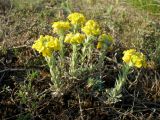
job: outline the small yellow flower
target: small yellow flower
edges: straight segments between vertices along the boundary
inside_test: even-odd
[[[70,23],[69,22],[59,21],[58,22],[54,22],[52,25],[52,29],[53,28],[55,33],[60,34],[61,34],[70,29]]]
[[[93,20],[89,20],[82,29],[83,32],[88,36],[96,36],[100,34],[100,29],[98,23]]]
[[[140,68],[143,67],[141,66],[146,67],[147,63],[146,65],[146,58],[143,53],[140,52],[136,52],[132,57],[132,61],[136,67]]]
[[[52,53],[52,50],[48,48],[46,48],[42,51],[42,55],[45,57],[51,57]]]
[[[42,52],[44,50],[43,41],[43,37],[44,36],[40,35],[40,38],[34,42],[34,45],[33,43],[32,48],[37,50],[38,52]]]
[[[123,52],[124,55],[122,59],[125,63],[129,64],[130,63],[131,57],[136,51],[135,49],[129,49],[131,50],[127,50]]]
[[[85,18],[83,14],[75,12],[76,13],[72,13],[67,17],[71,22],[71,24],[75,25],[79,25],[77,24],[81,25],[84,24],[85,20]]]
[[[78,33],[74,34],[72,33],[70,33],[66,35],[65,41],[66,43],[75,44],[81,44],[84,40],[85,39],[85,35],[83,34]]]
[[[107,48],[105,47],[110,47],[110,46],[113,41],[113,39],[111,35],[110,34],[106,35],[107,34],[104,34],[100,35],[98,40],[97,49],[100,49],[104,47]]]
[[[123,52],[124,55],[122,59],[124,62],[130,66],[134,66],[138,68],[145,67],[146,67],[146,58],[144,54],[140,52],[138,52],[134,49],[129,49],[131,50],[127,50]]]
[[[74,34],[70,33],[66,35],[64,42],[69,43],[70,43],[71,39],[72,39],[73,35]]]
[[[49,42],[48,40],[47,46],[50,48],[54,48],[54,50],[60,50],[60,43],[58,39],[56,38],[52,38]]]
[[[34,45],[33,43],[32,48],[36,50],[40,53],[42,53],[43,56],[46,57],[48,56],[49,58],[52,54],[53,50],[55,50],[55,51],[60,49],[60,44],[58,39],[51,36],[47,35],[46,36],[40,35],[40,38],[34,42]]]

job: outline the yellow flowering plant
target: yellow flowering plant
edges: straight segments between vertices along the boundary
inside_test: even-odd
[[[91,58],[91,54],[92,56],[93,51],[92,51],[94,46],[93,44],[94,40],[96,40],[101,31],[99,26],[97,22],[93,20],[88,20],[85,25],[85,26],[81,28],[81,30],[87,37],[83,44],[82,53],[82,58],[81,63],[82,61],[82,66],[83,66],[86,56],[88,60],[88,63]]]
[[[42,36],[44,35],[40,35],[40,38],[34,42],[34,45],[33,43],[32,48],[36,50],[43,55],[49,67],[51,76],[51,80],[53,84],[54,85],[51,85],[52,90],[54,90],[54,92],[53,92],[55,96],[59,95],[60,93],[60,89],[62,86],[62,84],[60,80],[59,79],[59,70],[57,66],[56,67],[56,63],[57,65],[55,57],[53,55],[54,51],[59,51],[60,49],[60,43],[58,39],[58,38],[53,37],[48,35]]]
[[[123,55],[122,59],[124,63],[123,68],[122,66],[122,71],[119,75],[118,79],[116,81],[115,87],[108,92],[109,96],[108,101],[111,102],[115,103],[121,100],[119,99],[122,97],[121,93],[123,85],[126,83],[127,75],[128,75],[131,68],[134,67],[140,68],[145,67],[146,67],[146,58],[144,54],[140,52],[138,52],[134,49],[130,49],[128,50],[127,50],[123,52],[124,56]]]
[[[79,69],[83,68],[87,68],[92,66],[92,63],[89,65],[92,56],[94,52],[95,47],[95,43],[98,42],[97,49],[99,49],[100,53],[104,50],[105,53],[106,48],[109,47],[112,42],[109,35],[104,34],[100,35],[101,31],[99,26],[97,22],[93,20],[88,20],[86,23],[86,19],[83,14],[75,12],[68,15],[67,19],[69,20],[67,21],[57,21],[52,23],[53,32],[57,37],[46,35],[45,36],[41,35],[39,39],[35,41],[33,45],[32,44],[32,48],[36,50],[40,53],[42,53],[42,55],[45,59],[46,60],[50,70],[51,77],[51,81],[53,85],[51,85],[51,89],[53,92],[54,96],[57,96],[62,94],[63,93],[61,89],[63,87],[68,85],[65,85],[66,82],[62,81],[62,76],[66,75],[66,73],[72,76],[77,77],[77,72],[80,73]],[[71,46],[72,47],[71,52],[67,51],[67,46]],[[69,64],[70,68],[66,68],[67,65],[65,65],[69,60]],[[103,62],[104,59],[99,58],[100,63],[104,63]],[[70,56],[71,53],[71,57],[70,57],[64,55],[68,55]],[[84,63],[88,64],[84,66]],[[69,54],[66,53],[69,52]],[[70,45],[65,45],[68,44]]]
[[[71,74],[75,74],[76,70],[77,60],[78,62],[77,58],[78,56],[77,49],[77,45],[82,43],[85,39],[85,35],[83,34],[77,33],[73,34],[75,33],[70,33],[66,35],[65,42],[68,43],[72,44],[72,51],[73,49],[72,53],[71,64],[71,69],[70,70]]]
[[[70,23],[67,21],[60,21],[56,22],[53,22],[52,26],[53,30],[53,32],[58,34],[59,36],[60,45],[61,45],[60,51],[61,65],[63,68],[64,64],[64,36],[67,31],[71,28]]]
[[[85,39],[85,35],[80,32],[80,33],[78,32],[80,28],[76,27],[74,27],[78,25],[79,27],[83,26],[83,25],[85,21],[85,17],[80,13],[72,13],[68,16],[68,20],[70,21],[61,21],[53,22],[52,24],[53,32],[58,35],[58,38],[52,37],[54,36],[44,35],[46,36],[41,35],[39,39],[35,41],[32,47],[34,49],[40,53],[42,53],[42,55],[45,59],[50,69],[51,79],[53,85],[51,85],[51,89],[54,91],[54,95],[57,96],[60,94],[60,89],[63,85],[62,81],[59,79],[61,79],[62,71],[64,72],[65,56],[64,56],[66,51],[64,42],[67,43],[72,44],[73,48],[71,63],[71,68],[70,68],[72,72],[75,71],[76,67],[77,55],[77,46],[82,43]],[[53,54],[57,51],[58,54]],[[58,55],[60,56],[56,58],[56,55]],[[70,31],[71,29],[71,33]]]
[[[81,70],[87,70],[87,73],[92,73],[89,70],[98,70],[99,74],[96,79],[88,79],[87,87],[93,90],[97,89],[102,90],[103,88],[102,74],[102,69],[104,65],[104,61],[106,57],[106,52],[111,46],[114,41],[110,34],[105,34],[104,31],[102,32],[97,22],[93,20],[88,20],[86,23],[86,19],[83,14],[75,12],[76,13],[72,13],[67,17],[68,21],[61,21],[53,22],[52,26],[54,34],[59,37],[55,37],[48,35],[40,35],[39,39],[36,40],[32,46],[32,48],[39,52],[44,57],[46,61],[50,71],[52,85],[51,83],[50,87],[53,95],[56,97],[63,95],[63,90],[65,90],[65,86],[71,86],[65,81],[63,81],[63,78],[70,76],[74,79],[81,75]],[[114,103],[120,101],[122,89],[123,85],[126,83],[127,77],[129,73],[131,68],[135,67],[137,68],[141,68],[146,66],[146,58],[144,54],[133,49],[130,49],[123,52],[124,56],[122,58],[124,64],[120,73],[116,81],[114,89],[107,90],[108,101]],[[93,60],[95,64],[91,61],[93,57],[95,51],[99,53],[99,57]],[[67,47],[67,46],[71,47],[71,53]],[[73,84],[70,81],[69,84]],[[94,67],[96,69],[91,69]],[[69,65],[69,69],[67,68]]]

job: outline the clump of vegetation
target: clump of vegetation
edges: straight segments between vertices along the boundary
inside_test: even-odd
[[[53,90],[53,94],[56,96],[64,94],[60,92],[65,90],[64,86],[72,86],[70,85],[65,85],[65,84],[62,80],[62,75],[63,77],[66,73],[67,75],[68,76],[77,77],[77,75],[81,75],[81,71],[85,69],[93,69],[93,66],[99,68],[99,71],[101,71],[105,57],[105,55],[104,55],[106,51],[111,45],[113,41],[112,37],[101,31],[99,26],[98,23],[93,20],[88,20],[86,23],[86,19],[83,14],[79,13],[72,13],[67,17],[70,22],[66,21],[62,21],[54,22],[52,26],[53,28],[53,32],[57,34],[58,38],[53,37],[48,35],[44,36],[39,36],[41,37],[37,40],[36,40],[32,47],[32,48],[36,50],[44,56],[45,60],[46,60],[50,70],[51,78],[52,83],[51,88]],[[97,49],[99,49],[99,57],[98,64],[94,64],[90,62],[93,56],[93,54],[95,50],[94,42],[96,42],[97,40]],[[67,43],[71,45],[71,49],[72,51],[71,55],[68,53],[68,56],[64,56],[67,52],[70,52],[67,47],[64,43]],[[67,65],[65,63],[69,64],[69,69],[64,67]],[[68,62],[67,63],[67,59],[70,55],[71,59],[68,59],[70,61]],[[59,51],[58,53],[55,51]],[[83,79],[85,78],[81,78],[79,79]],[[67,80],[65,80],[66,82],[67,84]]]
[[[113,42],[113,38],[109,35],[100,30],[98,23],[93,20],[88,20],[84,26],[86,19],[83,14],[79,13],[71,13],[68,17],[68,18],[70,22],[71,23],[62,21],[56,22],[54,22],[52,26],[53,28],[53,32],[57,34],[58,34],[59,38],[55,38],[51,36],[40,36],[40,38],[33,44],[32,48],[35,49],[44,56],[46,60],[50,70],[52,85],[51,84],[51,89],[53,92],[54,98],[58,96],[63,95],[63,91],[68,88],[64,88],[64,86],[72,86],[75,80],[74,79],[72,82],[68,83],[66,79],[66,84],[63,82],[61,77],[65,74],[68,76],[75,77],[77,80],[77,73],[81,76],[83,69],[88,69],[86,70],[92,71],[93,67],[96,67],[100,74],[102,70],[104,65],[104,61],[106,58],[105,54],[110,47]],[[127,76],[129,73],[130,68],[134,66],[138,68],[145,67],[146,67],[147,63],[146,62],[146,58],[143,53],[139,52],[138,51],[137,53],[135,49],[129,49],[131,50],[124,51],[123,61],[127,64],[123,67],[121,75],[120,74],[115,86],[116,87],[111,90],[107,90],[109,96],[108,97],[108,101],[112,103],[115,103],[119,101],[122,96],[121,94],[121,90],[123,86],[126,81]],[[67,51],[70,52],[66,49],[68,49],[64,43],[68,43],[71,44],[72,51],[71,55],[67,54],[72,57],[69,60],[69,69],[65,68],[67,62],[66,61],[66,57],[65,55]],[[93,42],[97,41],[97,48],[99,51],[99,59],[97,59],[96,63],[92,63],[91,60],[95,56],[91,55],[94,53],[95,49]],[[97,84],[99,84],[99,81],[94,82],[94,79],[90,79],[89,78],[88,83],[90,87],[96,88]],[[95,78],[101,79],[101,74]],[[57,56],[56,55],[55,51],[57,51],[58,50],[59,52]],[[81,81],[85,78],[81,77],[80,79]],[[68,84],[69,83],[69,85],[65,85]]]

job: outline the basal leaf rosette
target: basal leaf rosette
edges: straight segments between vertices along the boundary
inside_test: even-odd
[[[146,67],[146,58],[144,54],[140,52],[138,52],[134,49],[130,49],[128,50],[127,50],[123,52],[124,56],[123,55],[122,59],[126,64],[130,66],[134,66],[138,68],[145,67]]]
[[[67,17],[73,26],[74,25],[83,25],[86,19],[85,19],[84,15],[80,13],[75,12],[73,13],[72,13]]]
[[[53,22],[52,26],[53,30],[53,32],[61,35],[61,34],[65,34],[63,33],[70,29],[70,27],[71,27],[69,22],[59,21],[57,22]]]
[[[66,35],[65,40],[64,42],[72,44],[81,44],[85,39],[85,35],[80,33],[74,33],[76,34],[70,33]]]
[[[53,51],[54,51],[60,50],[60,44],[58,39],[54,37],[48,35],[42,36],[44,35],[40,35],[40,38],[34,42],[34,45],[33,43],[32,48],[36,50],[40,53],[43,53],[41,54],[45,57],[51,57]]]
[[[108,34],[103,34],[99,36],[98,40],[97,49],[102,49],[105,48],[103,49],[110,47],[113,42],[113,39],[111,35],[110,34],[106,35]]]
[[[88,20],[84,27],[81,29],[83,33],[84,32],[87,36],[95,36],[99,35],[101,31],[100,32],[100,28],[98,24],[98,23],[93,20]]]

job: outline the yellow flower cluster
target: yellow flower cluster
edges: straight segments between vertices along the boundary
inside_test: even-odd
[[[140,52],[138,52],[134,49],[130,49],[123,52],[124,55],[122,59],[124,62],[130,66],[134,66],[138,68],[145,67],[146,67],[146,58],[144,54]]]
[[[91,20],[87,21],[87,23],[85,25],[82,29],[83,32],[88,36],[96,36],[100,34],[100,29],[98,23],[93,20]]]
[[[53,22],[52,27],[53,28],[55,33],[59,34],[63,33],[68,30],[70,29],[70,23],[68,22],[60,21],[58,22]]]
[[[67,17],[71,22],[71,24],[75,25],[79,25],[77,24],[81,25],[84,24],[85,20],[85,18],[83,14],[75,12],[76,13],[72,13]]]
[[[52,27],[55,34],[56,32],[59,36],[59,39],[56,38],[48,35],[44,36],[41,35],[39,39],[35,41],[35,42],[32,47],[33,48],[35,49],[45,57],[47,56],[51,56],[53,50],[60,50],[62,53],[63,47],[63,45],[61,45],[60,44],[60,40],[62,44],[63,44],[63,41],[67,43],[74,44],[80,44],[85,41],[86,37],[87,35],[87,39],[91,37],[89,36],[96,36],[100,35],[101,31],[99,26],[98,23],[93,20],[88,20],[84,26],[83,24],[85,23],[86,19],[83,14],[75,12],[76,13],[72,13],[67,17],[69,21],[61,21],[53,22]],[[112,41],[111,37],[105,34],[102,34],[99,38],[97,47],[98,49],[104,47],[105,45],[105,44],[109,46],[112,42]],[[75,26],[73,25],[78,25],[78,27],[73,27],[73,31],[71,32],[69,31],[72,26]],[[80,33],[83,32],[84,34]],[[60,39],[63,38],[63,40]],[[60,48],[61,46],[62,48]],[[72,33],[73,32],[75,33]],[[67,33],[69,34],[66,34]],[[96,40],[96,37],[95,38]]]
[[[85,38],[85,35],[83,34],[78,33],[74,34],[72,33],[70,33],[66,35],[65,40],[66,43],[75,44],[79,44],[83,42]]]
[[[32,48],[36,50],[40,53],[43,53],[41,54],[45,57],[51,57],[53,50],[60,50],[60,44],[58,39],[54,37],[47,35],[46,36],[40,35],[40,38],[34,42],[34,45],[33,43]]]
[[[106,35],[107,34],[104,34],[100,35],[98,40],[97,49],[100,49],[106,46],[107,47],[109,47],[113,41],[113,39],[111,35],[110,34]]]

